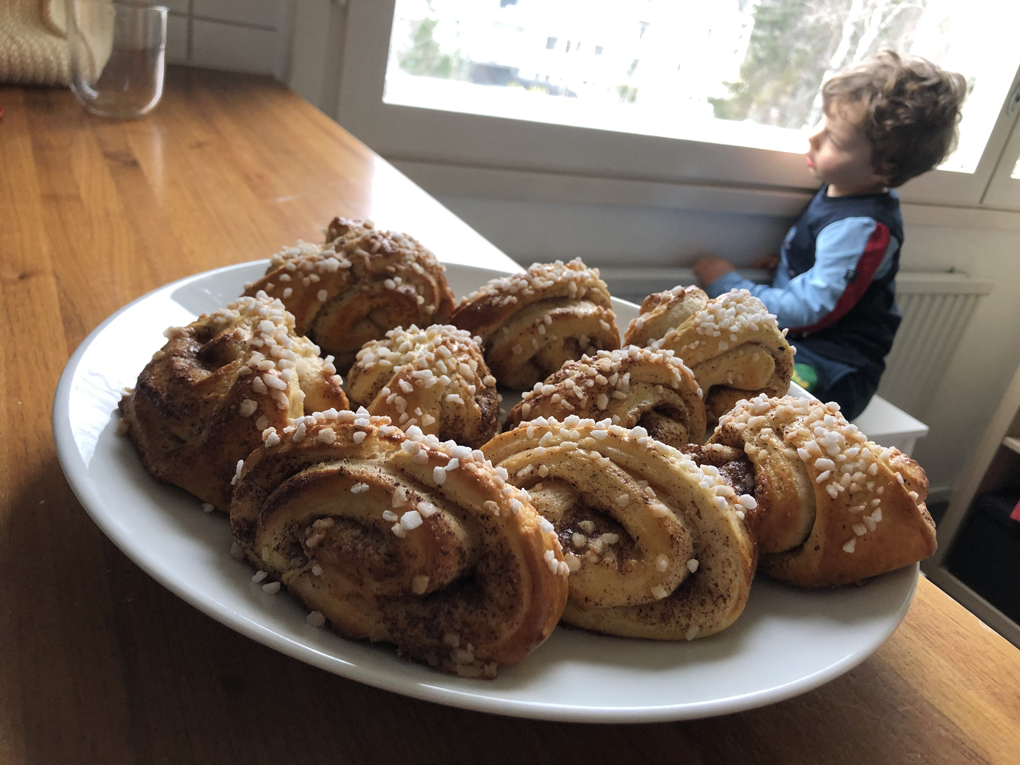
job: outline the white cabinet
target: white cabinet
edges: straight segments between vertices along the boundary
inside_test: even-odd
[[[895,447],[908,456],[912,455],[917,440],[928,435],[929,427],[923,423],[879,396],[875,395],[864,410],[853,422],[868,439],[882,446]]]

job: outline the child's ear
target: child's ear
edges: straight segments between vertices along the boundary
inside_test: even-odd
[[[892,179],[895,173],[895,167],[891,165],[888,159],[882,162],[882,158],[878,158],[877,163],[873,148],[872,159],[872,171],[875,181],[889,187]]]
[[[890,172],[882,172],[872,167],[872,178],[875,184],[879,184],[889,189],[892,175]]]

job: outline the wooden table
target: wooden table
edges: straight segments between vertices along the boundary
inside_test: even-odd
[[[242,637],[182,602],[143,573],[104,537],[74,498],[56,461],[49,412],[58,376],[73,350],[100,321],[127,302],[168,281],[217,266],[264,257],[298,238],[314,239],[333,214],[367,217],[414,234],[447,261],[506,267],[510,260],[342,129],[278,84],[262,78],[178,69],[171,71],[162,105],[144,121],[118,122],[89,117],[64,90],[0,88],[5,117],[0,127],[0,307],[5,325],[0,366],[2,433],[0,444],[0,744],[0,763],[82,763],[497,762],[784,763],[1017,762],[1020,757],[1020,653],[924,579],[902,626],[871,658],[845,676],[801,697],[754,711],[701,721],[634,726],[536,722],[463,711],[405,698],[316,670]]]

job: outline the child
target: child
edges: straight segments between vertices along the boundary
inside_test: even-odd
[[[746,288],[756,295],[790,332],[788,338],[797,351],[794,379],[819,399],[838,402],[847,420],[859,416],[876,390],[901,317],[895,304],[895,277],[904,236],[898,196],[890,190],[940,164],[955,146],[961,105],[967,88],[964,78],[920,58],[904,58],[886,50],[858,66],[832,77],[823,87],[824,121],[810,140],[806,164],[823,184],[784,240],[772,286],[757,285],[738,276],[729,262],[717,257],[700,258],[693,269],[709,295],[715,297],[734,288]],[[776,267],[775,256],[758,261],[757,267]]]

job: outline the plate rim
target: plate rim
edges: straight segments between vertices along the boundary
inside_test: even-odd
[[[230,272],[255,268],[268,262],[267,258],[219,267],[187,276],[156,288],[120,307],[89,333],[72,354],[62,372],[54,395],[51,418],[58,461],[73,493],[92,520],[123,554],[155,581],[210,618],[239,633],[285,655],[347,679],[417,699],[473,711],[549,721],[599,723],[644,723],[700,719],[748,710],[790,699],[815,689],[853,669],[877,650],[899,626],[912,603],[919,575],[919,564],[913,564],[909,585],[904,585],[905,597],[894,615],[890,612],[884,629],[877,631],[875,639],[820,670],[781,685],[715,699],[683,703],[617,707],[577,705],[479,695],[442,685],[445,676],[436,672],[435,683],[420,682],[409,677],[402,678],[360,665],[348,657],[330,656],[310,644],[297,642],[261,623],[253,621],[221,601],[168,576],[135,547],[109,513],[103,511],[104,499],[88,477],[79,474],[83,467],[69,419],[75,373],[88,350],[116,319],[141,303],[160,294]],[[512,272],[462,264],[447,264],[447,268],[466,269],[498,275]],[[353,642],[339,635],[334,636],[341,642]],[[614,300],[635,307],[633,302]],[[906,575],[903,569],[892,574]]]

